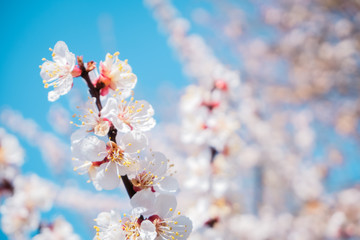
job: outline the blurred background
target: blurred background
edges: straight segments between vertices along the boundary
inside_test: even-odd
[[[175,164],[176,176],[181,184],[178,203],[190,217],[195,225],[192,239],[360,239],[360,224],[359,97],[360,2],[353,0],[321,0],[233,1],[199,0],[177,1],[156,0],[138,1],[64,1],[0,1],[1,51],[0,125],[7,133],[16,136],[25,154],[20,174],[27,175],[34,173],[53,184],[51,188],[57,190],[52,209],[41,213],[41,223],[50,223],[62,214],[82,240],[94,237],[93,220],[102,210],[130,208],[124,190],[97,192],[84,176],[76,175],[71,164],[70,135],[77,129],[69,123],[78,106],[87,99],[87,87],[81,79],[75,79],[72,91],[54,103],[47,101],[47,90],[42,87],[39,66],[43,57],[50,58],[49,48],[60,40],[65,41],[72,53],[98,63],[105,58],[106,53],[120,52],[119,59],[128,59],[138,79],[134,97],[147,100],[154,108],[157,125],[150,135],[152,147],[164,152]],[[11,239],[4,232],[0,230],[0,239]],[[30,237],[36,234],[35,230],[27,233]],[[4,194],[0,203],[9,195]]]

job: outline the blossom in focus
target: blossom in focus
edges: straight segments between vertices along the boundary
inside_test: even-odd
[[[96,219],[95,219],[97,226],[94,226],[97,232],[96,235],[93,239],[96,240],[107,239],[109,240],[126,239],[126,235],[123,229],[121,224],[122,220],[121,221],[121,216],[113,211],[109,211],[111,212],[102,212],[98,215]]]
[[[91,98],[87,101],[86,105],[83,110],[83,114],[78,116],[81,123],[80,127],[84,127],[84,130],[85,128],[87,132],[94,132],[95,135],[101,136],[105,136],[108,134],[111,124],[112,124],[109,119],[112,112],[114,110],[112,105],[110,99],[107,102],[100,112],[99,112],[97,107],[96,104],[96,100],[95,98]],[[73,115],[74,118],[77,115]]]
[[[182,215],[180,211],[175,212],[177,204],[175,196],[171,195],[164,195],[166,194],[157,196],[154,204],[152,205],[152,209],[147,209],[151,214],[144,215],[145,219],[147,225],[148,235],[156,235],[156,240],[178,239],[179,240],[183,239],[187,239],[192,230],[192,223],[190,219]],[[152,231],[149,229],[153,229]]]
[[[175,178],[169,175],[168,170],[168,161],[164,154],[157,152],[149,152],[145,158],[141,161],[140,161],[138,170],[134,174],[130,174],[129,177],[133,185],[136,192],[143,190],[149,190],[153,192],[164,193],[170,194],[176,192],[178,188],[178,184]]]
[[[143,100],[135,101],[133,97],[131,97],[129,103],[124,99],[118,99],[112,98],[107,100],[112,102],[111,104],[113,109],[116,109],[115,114],[110,118],[117,130],[124,133],[135,130],[136,131],[147,131],[154,127],[156,123],[153,117],[154,111],[151,105],[147,102]]]
[[[180,212],[177,212],[173,217],[176,207],[176,200],[174,196],[168,195],[161,195],[156,198],[156,200],[152,210],[152,214],[147,215],[142,214],[140,217],[140,212],[135,209],[132,212],[129,216],[124,213],[123,217],[113,211],[109,212],[103,212],[99,214],[96,220],[97,224],[95,227],[97,234],[94,239],[98,240],[103,239],[129,239],[148,240],[187,239],[192,230],[192,224],[189,218],[182,216]]]
[[[48,226],[41,227],[40,231],[41,232],[32,238],[34,240],[47,240],[51,239],[56,240],[80,240],[80,237],[76,234],[73,231],[71,224],[70,224],[62,218],[61,217],[56,219],[53,223]]]
[[[123,61],[119,60],[118,57],[119,53],[117,52],[113,55],[107,54],[104,62],[100,61],[99,71],[100,69],[100,75],[94,85],[103,84],[100,92],[102,96],[108,95],[109,89],[115,90],[118,89],[123,91],[127,91],[133,89],[137,83],[137,79],[136,74],[132,73],[132,69],[128,63],[127,60]]]
[[[62,41],[58,41],[55,46],[52,53],[53,61],[42,59],[46,61],[42,65],[40,75],[42,77],[45,88],[53,85],[54,89],[48,93],[48,100],[52,102],[57,100],[60,96],[68,93],[72,87],[73,83],[73,77],[77,77],[81,74],[80,70],[75,66],[75,55],[69,51],[67,45]]]
[[[96,219],[97,226],[94,226],[97,232],[93,240],[100,240],[104,239],[111,240],[127,239],[136,240],[151,240],[155,239],[156,235],[153,231],[153,227],[148,220],[143,221],[139,214],[133,211],[129,214],[125,214],[121,215],[113,211],[108,212],[104,212],[100,213]]]
[[[95,136],[87,136],[85,132],[81,129],[72,135],[72,150],[75,166],[74,170],[80,173],[88,173],[93,183],[97,190],[105,189],[108,190],[116,188],[120,183],[120,177],[132,173],[138,168],[138,158],[139,154],[147,145],[147,140],[144,134],[136,132],[128,133],[122,136],[117,134],[116,140],[116,144],[113,140],[106,143]]]

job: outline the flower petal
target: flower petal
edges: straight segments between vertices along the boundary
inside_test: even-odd
[[[115,98],[108,98],[108,99],[105,105],[101,111],[101,117],[105,118],[109,118],[109,116],[113,116],[114,114],[116,117],[117,107],[117,102]]]
[[[151,214],[153,210],[152,211],[155,201],[155,194],[149,190],[143,190],[138,192],[130,199],[131,206],[137,210],[135,211],[139,214],[146,215],[144,216]]]
[[[160,152],[150,152],[150,153],[147,157],[148,159],[152,164],[149,165],[148,170],[157,175],[161,176],[165,174],[167,170],[167,163],[168,161],[165,155]]]
[[[58,41],[55,45],[53,53],[55,54],[53,58],[55,62],[56,62],[64,66],[66,65],[70,66],[69,67],[70,72],[74,67],[75,63],[75,55],[69,51],[69,50],[65,42],[61,41]]]
[[[45,61],[42,65],[40,73],[40,75],[42,79],[47,81],[58,78],[58,75],[56,71],[58,69],[58,65],[54,62],[50,61]]]
[[[48,94],[48,100],[51,102],[53,102],[57,100],[60,96],[58,92],[54,91],[50,91]]]
[[[159,215],[162,218],[168,218],[172,216],[174,211],[175,211],[177,204],[175,196],[171,195],[159,195],[156,200],[155,204],[155,208],[158,216]]]
[[[102,164],[99,168],[98,166],[96,174],[94,177],[93,181],[94,185],[98,185],[102,188],[106,190],[110,190],[114,189],[118,187],[120,183],[120,180],[117,174],[115,163],[110,163],[108,167],[106,169],[107,164]]]
[[[147,145],[147,139],[145,135],[139,132],[131,132],[126,134],[121,138],[121,139],[117,137],[117,141],[122,143],[124,148],[125,152],[130,153],[135,153],[144,149]]]
[[[115,76],[114,75],[114,80],[116,84],[117,88],[122,89],[133,89],[135,86],[137,82],[137,77],[135,74],[131,73],[122,73]]]
[[[155,190],[156,192],[165,193],[176,193],[176,192],[178,189],[178,183],[176,179],[170,176],[168,176],[164,178],[159,184],[155,186]]]
[[[193,227],[192,224],[192,222],[188,217],[184,216],[177,216],[179,217],[175,217],[171,223],[168,225],[172,227],[172,231],[175,232],[179,233],[176,237],[177,240],[187,239],[191,232]]]
[[[141,222],[140,231],[140,235],[142,240],[154,240],[156,238],[157,234],[155,226],[151,221],[147,220]]]

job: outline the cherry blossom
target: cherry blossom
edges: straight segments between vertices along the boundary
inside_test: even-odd
[[[78,115],[74,114],[73,117],[78,117],[81,122],[81,124],[76,126],[82,127],[88,132],[94,132],[95,135],[100,136],[105,136],[107,135],[112,124],[110,120],[109,119],[112,113],[112,112],[116,111],[112,108],[111,100],[113,99],[108,99],[108,100],[103,108],[102,108],[100,112],[96,106],[96,99],[94,98],[90,98],[82,110],[82,115]]]
[[[111,104],[115,110],[115,114],[111,116],[111,120],[118,131],[125,133],[131,131],[140,131],[142,132],[147,131],[154,127],[156,123],[153,117],[154,111],[151,105],[147,102],[143,100],[134,101],[134,97],[131,97],[129,102],[124,99],[116,99],[112,98],[107,101],[111,101]]]
[[[147,144],[147,139],[143,134],[133,132],[122,135],[117,135],[116,142],[110,140],[106,143],[95,136],[86,136],[83,130],[80,129],[72,135],[72,149],[75,166],[74,170],[80,173],[88,173],[94,185],[98,190],[105,189],[114,189],[119,185],[121,176],[132,173],[138,168],[139,162],[139,155],[142,150],[146,148]]]
[[[104,62],[100,62],[100,66],[99,68],[100,72],[100,76],[94,84],[94,85],[98,85],[102,84],[101,93],[103,96],[107,95],[110,88],[114,91],[117,89],[124,91],[130,90],[134,88],[137,82],[136,74],[132,73],[132,69],[129,64],[127,60],[123,61],[119,60],[118,57],[119,53],[117,52],[113,55],[107,54]]]
[[[40,74],[43,79],[43,81],[45,88],[52,86],[55,88],[48,93],[48,100],[52,102],[57,100],[60,96],[68,93],[72,87],[73,83],[73,77],[79,76],[81,72],[79,70],[75,65],[75,55],[69,51],[67,45],[62,41],[58,41],[53,49],[55,50],[49,49],[54,52],[52,54],[53,61],[43,59],[45,62],[41,66],[41,70]]]
[[[41,75],[44,79],[45,87],[54,86],[55,90],[49,93],[49,100],[53,101],[70,90],[73,76],[81,76],[89,89],[90,97],[84,107],[76,107],[81,109],[80,115],[74,114],[73,118],[78,118],[81,124],[75,124],[81,128],[72,134],[71,139],[72,160],[75,166],[74,170],[81,174],[87,173],[96,190],[111,190],[116,188],[123,182],[133,208],[130,215],[121,216],[114,211],[100,213],[96,221],[98,226],[94,227],[97,232],[94,239],[142,239],[147,240],[162,239],[169,237],[173,239],[186,239],[192,230],[192,222],[187,218],[182,216],[174,217],[170,213],[176,206],[176,201],[174,195],[178,189],[178,184],[170,171],[171,165],[166,157],[160,152],[154,152],[148,148],[148,140],[144,132],[153,128],[156,123],[153,117],[154,111],[151,105],[145,100],[134,100],[134,94],[132,90],[138,81],[127,60],[123,61],[118,59],[119,53],[107,54],[105,61],[100,63],[98,74],[95,61],[84,62],[83,57],[78,57],[78,67],[75,67],[75,56],[69,52],[65,43],[60,42],[55,47],[53,56],[55,62],[48,61],[43,64]],[[34,239],[55,238],[77,238],[67,224],[60,223],[59,230],[55,225],[48,227],[44,226]],[[64,202],[61,196],[59,202]],[[223,92],[225,87],[221,88]]]
[[[94,228],[96,229],[97,233],[94,239],[129,239],[148,240],[187,239],[192,229],[192,223],[188,218],[182,215],[179,211],[173,216],[176,209],[176,200],[174,196],[166,195],[159,195],[156,199],[151,210],[151,214],[145,215],[140,215],[141,211],[133,209],[130,215],[124,214],[121,218],[121,215],[113,211],[100,213],[96,219],[97,224]]]
[[[101,212],[95,220],[97,224],[94,228],[95,228],[97,232],[93,240],[99,240],[103,239],[116,240],[120,239],[133,240],[154,240],[157,234],[153,232],[154,228],[150,221],[146,220],[144,221],[142,217],[138,213],[132,212],[129,214],[125,214],[121,215],[113,211],[108,212]]]
[[[155,235],[156,232],[156,240],[179,239],[187,239],[189,235],[192,230],[192,223],[189,218],[182,215],[180,211],[176,212],[176,208],[177,204],[176,199],[173,195],[159,195],[152,206],[152,209],[147,210],[148,214],[144,215],[144,220],[151,221],[145,223],[148,225],[147,229],[153,229],[152,233]],[[152,235],[150,230],[148,235]],[[154,227],[150,227],[152,223]]]
[[[177,192],[178,185],[176,179],[170,176],[168,165],[168,161],[164,154],[158,152],[154,152],[150,151],[139,163],[139,167],[135,173],[129,175],[131,181],[136,192],[143,190],[149,190],[153,192],[164,193],[170,194]]]

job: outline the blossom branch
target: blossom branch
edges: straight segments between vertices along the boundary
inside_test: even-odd
[[[94,87],[89,76],[89,70],[94,70],[90,68],[85,68],[83,61],[83,57],[82,56],[78,56],[77,58],[79,67],[81,71],[81,77],[86,81],[87,85],[89,88],[89,92],[91,96],[96,98],[96,104],[99,111],[101,111],[102,107],[102,105],[100,99],[100,89]]]
[[[100,113],[101,109],[102,111],[102,106],[100,98],[100,92],[101,86],[97,86],[95,87],[91,81],[89,74],[89,72],[93,70],[94,68],[94,63],[92,62],[88,63],[88,65],[86,69],[84,65],[82,56],[80,56],[76,59],[78,59],[78,64],[81,71],[81,77],[86,81],[87,85],[89,88],[89,92],[92,97],[95,97],[96,101],[96,105]],[[121,178],[123,182],[129,197],[132,198],[136,192],[135,191],[132,184],[127,175],[122,175]],[[110,140],[116,143],[116,141],[117,129],[112,125],[108,133],[108,136]]]

